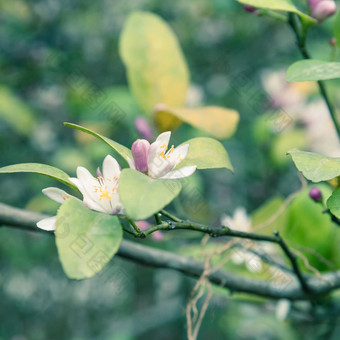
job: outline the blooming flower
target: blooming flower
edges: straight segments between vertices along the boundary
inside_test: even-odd
[[[173,179],[187,177],[193,174],[196,169],[196,166],[185,166],[182,168],[175,170],[176,166],[184,160],[187,155],[189,148],[189,144],[181,145],[175,148],[173,144],[168,151],[168,146],[171,134],[171,132],[165,132],[160,134],[154,143],[150,144],[147,140],[141,139],[134,142],[132,146],[132,152],[133,160],[127,158],[130,168],[131,168],[141,172],[146,173],[152,178]]]
[[[77,178],[70,178],[69,180],[76,185],[83,196],[83,203],[87,208],[101,212],[111,214],[117,214],[125,212],[119,199],[118,188],[118,183],[121,171],[118,163],[112,156],[108,155],[103,162],[103,175],[98,168],[97,172],[98,178],[93,177],[87,169],[83,167],[77,167]],[[75,197],[58,188],[47,188],[42,191],[49,198],[61,204],[70,197],[76,198]],[[37,224],[38,227],[45,230],[55,230],[56,220],[56,216],[41,220]]]

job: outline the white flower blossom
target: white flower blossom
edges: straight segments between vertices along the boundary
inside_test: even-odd
[[[99,172],[97,178],[93,177],[87,169],[83,167],[77,167],[77,178],[70,178],[69,180],[76,185],[83,196],[83,203],[87,208],[101,212],[111,214],[117,214],[124,213],[124,210],[119,198],[118,189],[118,184],[121,171],[118,163],[112,156],[108,155],[103,162],[103,173]],[[58,188],[49,187],[42,190],[44,194],[51,199],[61,204],[70,197],[76,198],[75,197]],[[44,219],[38,222],[37,225],[40,229],[49,230],[47,231],[55,230],[56,224],[56,216]]]

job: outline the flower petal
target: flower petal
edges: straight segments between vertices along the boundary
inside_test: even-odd
[[[56,202],[60,204],[63,204],[65,200],[71,197],[72,197],[76,198],[74,196],[70,195],[66,192],[65,191],[55,187],[49,187],[42,190],[42,191],[47,197]]]
[[[154,143],[158,142],[162,144],[160,145],[166,144],[164,145],[168,146],[171,134],[171,132],[169,131],[165,132],[163,132],[163,133],[159,135]]]
[[[175,170],[170,172],[159,178],[166,179],[177,179],[187,177],[191,175],[195,172],[196,168],[196,166],[186,166],[182,168],[177,170]]]
[[[51,217],[47,218],[46,218],[38,222],[37,223],[37,227],[43,230],[50,231],[54,231],[56,228],[56,216]]]
[[[99,187],[99,182],[93,177],[87,169],[82,167],[77,167],[77,171],[79,190],[82,191],[84,204],[89,208],[97,211],[104,212],[109,212],[110,208],[109,204],[105,203],[107,200],[103,202],[99,202],[100,195],[98,191],[94,190]],[[73,184],[78,182],[73,180]]]
[[[103,175],[104,179],[111,179],[116,176],[120,177],[120,171],[121,173],[120,167],[118,163],[115,158],[114,159],[111,155],[107,155],[104,160],[103,163]]]

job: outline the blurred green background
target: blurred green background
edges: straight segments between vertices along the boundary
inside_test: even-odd
[[[176,33],[188,63],[191,75],[191,85],[187,101],[188,106],[215,105],[234,109],[240,112],[240,123],[236,135],[223,143],[228,151],[235,170],[234,175],[224,170],[202,171],[187,179],[182,194],[171,207],[172,212],[200,221],[218,225],[222,214],[232,215],[238,207],[243,207],[250,214],[271,198],[277,196],[285,197],[301,187],[297,172],[286,152],[294,147],[339,156],[339,145],[325,108],[312,84],[288,85],[283,81],[285,68],[299,58],[292,32],[282,23],[245,12],[237,2],[228,0],[163,1],[149,0],[100,0],[96,1],[80,0],[1,0],[0,8],[0,166],[26,162],[39,162],[59,167],[73,176],[77,166],[82,165],[94,172],[111,149],[102,143],[64,126],[63,122],[68,121],[87,126],[129,147],[139,136],[133,125],[135,118],[141,114],[128,89],[124,66],[118,54],[118,39],[127,16],[136,10],[152,11],[166,20]],[[83,281],[69,281],[62,271],[52,237],[1,227],[0,234],[0,340],[93,339],[186,339],[185,304],[195,281],[173,271],[148,268],[116,257],[102,275]],[[276,303],[216,290],[200,332],[200,339],[266,339],[335,338],[340,331],[334,318],[315,319],[304,314],[298,305],[290,320],[280,321],[275,316]],[[13,174],[0,177],[0,201],[14,206],[54,214],[57,207],[40,192],[44,187],[59,185],[54,181],[34,174]],[[309,46],[314,57],[322,59],[337,58],[337,53],[328,42],[332,35],[332,19],[310,31]],[[138,241],[165,249],[185,252],[190,245],[199,249],[199,235],[170,234],[161,243],[154,240]],[[185,124],[173,133],[176,143],[204,134]],[[338,83],[331,81],[328,87],[335,102],[339,106]]]

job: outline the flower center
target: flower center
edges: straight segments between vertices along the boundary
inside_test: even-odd
[[[109,196],[109,192],[105,186],[105,188],[103,191],[101,187],[100,189],[101,195],[100,194],[99,200],[100,202],[103,198],[110,199],[111,199],[111,196]]]
[[[166,150],[164,150],[158,154],[158,157],[163,159],[165,160],[170,158],[170,156],[174,151],[174,145],[172,145],[168,152],[166,152],[167,150],[167,146],[168,145],[164,144],[160,147],[163,149],[163,148]]]

